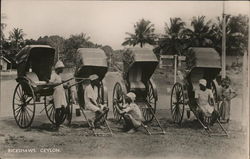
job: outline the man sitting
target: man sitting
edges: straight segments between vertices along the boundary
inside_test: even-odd
[[[126,131],[129,133],[134,133],[138,127],[139,128],[142,124],[142,120],[143,120],[142,114],[140,109],[136,103],[134,103],[136,96],[134,93],[131,92],[126,95],[125,102],[126,102],[122,109],[118,108],[117,109],[120,115],[121,114],[123,117],[125,122],[124,129]]]
[[[86,87],[84,93],[85,108],[93,112],[95,112],[95,116],[93,120],[93,121],[90,121],[92,127],[95,127],[97,123],[104,115],[108,113],[109,110],[108,109],[105,105],[102,105],[97,102],[97,95],[94,90],[94,87],[98,87],[99,82],[98,78],[100,78],[95,74],[89,76],[90,82]],[[93,122],[94,121],[94,124]]]
[[[218,112],[214,109],[215,103],[212,91],[210,89],[206,88],[207,82],[205,79],[200,79],[199,81],[199,85],[200,89],[195,91],[195,96],[196,102],[198,106],[198,110],[197,110],[199,114],[199,118],[203,121],[203,117],[211,117],[211,123],[209,124],[213,125],[213,123],[217,120],[218,116]],[[209,103],[209,100],[211,100],[213,104],[214,105],[210,105]]]

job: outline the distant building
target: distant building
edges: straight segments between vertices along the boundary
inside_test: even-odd
[[[0,70],[6,71],[7,70],[10,68],[11,68],[11,62],[6,58],[2,56],[0,58]]]

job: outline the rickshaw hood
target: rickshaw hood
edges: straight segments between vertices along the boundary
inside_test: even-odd
[[[54,62],[55,49],[47,45],[27,45],[16,55],[15,59],[17,64],[17,68],[18,76],[19,77],[25,76],[26,72],[30,71],[29,70],[29,68],[32,68],[32,71],[36,73],[40,81],[45,81],[49,80]]]
[[[193,47],[191,48],[189,48],[186,60],[188,69],[191,69],[195,67],[210,68],[221,68],[221,59],[218,52],[215,49],[211,48]]]
[[[104,51],[98,48],[79,48],[77,51],[77,63],[78,67],[87,66],[98,66],[107,67],[107,57]]]

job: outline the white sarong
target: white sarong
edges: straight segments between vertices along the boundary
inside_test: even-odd
[[[65,91],[62,84],[54,88],[53,98],[54,102],[55,108],[62,108],[60,107],[64,106],[66,107],[67,105],[65,93]],[[50,82],[55,83],[61,83],[62,81],[61,77],[57,74],[54,71],[51,75],[51,77]]]

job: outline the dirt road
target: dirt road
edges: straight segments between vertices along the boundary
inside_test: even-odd
[[[57,133],[50,130],[51,125],[45,115],[45,111],[40,114],[40,109],[36,109],[36,115],[33,123],[31,129],[21,129],[17,127],[12,115],[11,103],[14,88],[16,84],[14,80],[8,80],[1,83],[1,110],[0,129],[0,158],[15,158],[19,157],[24,158],[30,157],[31,158],[93,158],[157,158],[211,158],[215,159],[246,158],[247,146],[246,134],[240,130],[240,108],[232,107],[232,122],[224,127],[229,131],[230,137],[209,137],[194,119],[187,120],[183,123],[182,127],[178,126],[172,122],[169,110],[169,96],[166,89],[172,87],[161,83],[155,83],[162,86],[158,88],[159,98],[157,112],[157,116],[166,132],[166,135],[160,135],[150,136],[145,133],[145,130],[141,129],[135,134],[126,134],[121,131],[120,126],[112,121],[112,113],[109,114],[109,122],[114,134],[114,137],[96,137],[92,136],[90,131],[84,124],[81,117],[74,117],[72,127],[63,126]],[[120,74],[109,72],[105,80],[109,91],[109,101],[111,102],[112,89],[115,82],[121,80]],[[236,99],[233,103],[239,105],[240,99]],[[155,125],[155,121],[151,124]],[[31,152],[25,152],[29,150]]]

